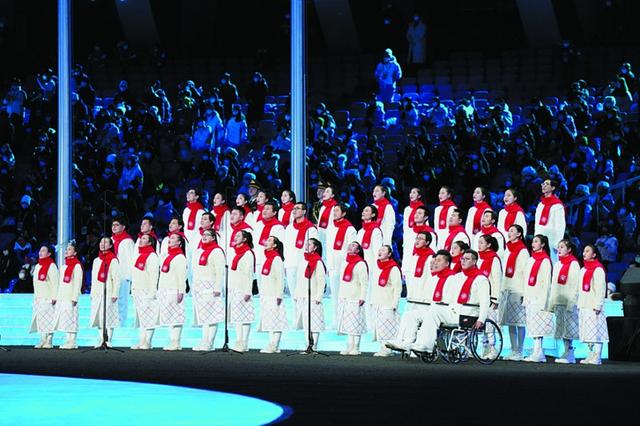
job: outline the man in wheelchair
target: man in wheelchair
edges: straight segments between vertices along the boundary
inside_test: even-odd
[[[430,354],[434,352],[438,331],[441,325],[446,326],[481,329],[486,320],[490,304],[490,283],[477,267],[478,253],[469,249],[464,251],[461,260],[462,271],[454,276],[451,284],[444,287],[444,292],[441,304],[432,304],[428,315],[417,334],[416,342],[410,347],[414,352]]]
[[[411,299],[407,299],[408,307],[403,314],[398,333],[395,340],[387,342],[386,346],[390,349],[403,352],[409,352],[416,340],[417,335],[426,322],[430,321],[429,311],[436,305],[445,305],[444,296],[448,287],[454,286],[453,282],[455,274],[450,268],[451,256],[447,250],[439,250],[432,258],[430,266],[430,273],[424,275],[425,279],[414,283],[415,287],[412,293]],[[408,271],[408,274],[414,274],[415,271]]]

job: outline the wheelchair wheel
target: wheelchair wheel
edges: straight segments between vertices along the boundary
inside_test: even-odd
[[[472,354],[475,359],[482,364],[487,365],[491,364],[499,358],[503,347],[503,338],[501,329],[492,319],[486,319],[484,326],[480,329],[471,329],[469,340],[469,346]]]
[[[423,362],[427,363],[431,363],[435,362],[438,358],[438,352],[437,348],[434,352],[430,353],[426,352],[422,352],[419,357]]]

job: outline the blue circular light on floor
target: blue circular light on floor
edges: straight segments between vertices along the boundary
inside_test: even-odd
[[[0,425],[66,425],[104,425],[114,426],[128,424],[157,426],[162,425],[261,425],[275,421],[286,413],[282,406],[255,398],[228,393],[165,385],[117,381],[26,375],[0,374]]]

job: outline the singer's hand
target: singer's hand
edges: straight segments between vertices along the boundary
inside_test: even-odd
[[[51,304],[54,305],[55,305],[57,301],[56,300],[52,300]]]
[[[282,302],[282,298],[277,298],[276,300],[277,306],[280,306]]]
[[[221,292],[214,291],[213,293],[214,297],[219,297],[221,294]]]
[[[594,313],[595,311],[596,315],[599,315],[601,312],[602,311],[598,309],[594,309]]]
[[[251,295],[248,294],[244,296],[244,300],[245,302],[249,302],[250,298],[251,300]]]
[[[358,302],[359,306],[363,306],[365,304],[365,300],[359,300]]]
[[[322,301],[316,300],[315,303],[317,305],[319,305],[321,302]]]
[[[178,293],[177,295],[177,299],[176,299],[178,304],[182,302],[184,295],[183,293]]]
[[[72,306],[76,307],[74,306],[76,306],[78,302],[76,301],[72,301]]]
[[[111,300],[112,303],[114,303],[119,299],[116,297],[112,297]]]

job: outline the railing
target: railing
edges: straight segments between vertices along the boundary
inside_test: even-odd
[[[633,177],[617,183],[611,186],[609,190],[612,194],[620,189],[621,193],[620,198],[613,196],[618,200],[619,200],[624,204],[626,200],[626,191],[628,187],[635,183],[640,181],[640,175]],[[574,208],[581,203],[594,197],[598,197],[596,193],[583,196],[565,203],[569,216],[572,216]]]

